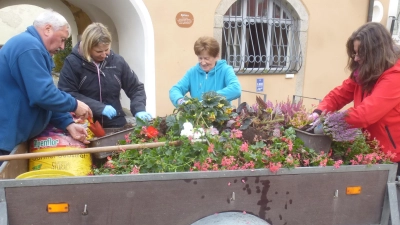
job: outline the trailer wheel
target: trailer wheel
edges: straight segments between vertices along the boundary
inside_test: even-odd
[[[237,212],[227,212],[223,213],[220,213],[208,216],[201,219],[190,225],[228,225],[226,224],[233,225],[246,225],[250,224],[255,225],[270,225],[270,224],[260,218],[250,214],[241,213]]]

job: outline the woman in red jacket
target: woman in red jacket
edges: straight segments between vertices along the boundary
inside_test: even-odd
[[[396,157],[392,161],[400,162],[400,72],[399,49],[394,43],[390,34],[384,26],[379,23],[370,22],[362,26],[351,35],[348,40],[346,45],[349,58],[347,65],[351,72],[350,77],[343,81],[342,85],[338,86],[328,93],[314,112],[320,114],[324,111],[330,112],[339,110],[347,104],[354,101],[354,107],[349,108],[346,120],[352,127],[362,128],[370,133],[372,139],[375,138],[379,141],[384,152],[389,152],[396,153]]]

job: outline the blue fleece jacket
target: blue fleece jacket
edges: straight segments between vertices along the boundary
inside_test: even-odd
[[[73,122],[71,115],[68,112],[76,111],[77,105],[76,100],[70,95],[61,91],[54,85],[51,73],[54,63],[51,56],[45,47],[38,33],[34,27],[30,26],[26,31],[10,39],[0,50],[0,149],[8,151],[12,151],[15,146],[41,133],[49,122],[58,128],[64,129]]]
[[[233,68],[227,64],[225,60],[218,60],[216,66],[211,70],[207,73],[200,67],[199,63],[187,71],[184,77],[175,85],[170,89],[169,94],[171,102],[176,106],[179,99],[183,98],[185,94],[189,91],[192,98],[197,98],[200,100],[203,93],[210,91],[215,91],[219,94],[224,95],[229,102],[240,97],[241,93],[241,86],[237,77],[234,72]]]

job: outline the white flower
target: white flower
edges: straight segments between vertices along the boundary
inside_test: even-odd
[[[181,132],[181,136],[185,136],[189,137],[193,136],[193,125],[189,122],[185,122],[183,125],[184,129]]]
[[[184,129],[182,130],[181,131],[181,136],[191,137],[194,139],[191,141],[202,141],[201,138],[201,137],[205,136],[205,130],[202,128],[198,128],[194,129],[192,124],[189,122],[187,122],[183,124]]]
[[[195,131],[193,135],[194,139],[199,139],[206,134],[205,133],[205,132],[203,128],[197,128],[199,129],[195,129]]]
[[[193,131],[193,126],[190,122],[186,122],[183,124],[184,130]]]

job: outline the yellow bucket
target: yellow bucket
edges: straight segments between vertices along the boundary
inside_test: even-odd
[[[46,169],[42,169],[44,170],[39,170],[31,171],[21,174],[14,179],[27,179],[46,178],[54,178],[65,177],[69,177],[76,176],[72,173],[67,171],[60,170]]]

